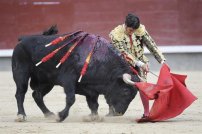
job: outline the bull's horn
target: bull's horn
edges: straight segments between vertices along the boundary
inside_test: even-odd
[[[131,75],[126,73],[124,74],[123,75],[123,81],[127,84],[134,86],[135,84],[136,83],[131,80]]]

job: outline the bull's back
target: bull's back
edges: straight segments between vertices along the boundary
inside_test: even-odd
[[[46,80],[47,79],[53,79],[57,77],[57,75],[61,75],[60,71],[61,72],[65,72],[62,75],[66,73],[69,74],[74,69],[76,74],[78,78],[82,68],[89,53],[94,49],[94,51],[87,70],[84,80],[91,81],[102,78],[102,81],[105,81],[107,79],[111,79],[112,75],[116,74],[118,69],[119,70],[124,66],[120,59],[110,48],[110,43],[105,39],[91,34],[86,36],[84,40],[79,44],[76,47],[72,52],[67,60],[57,69],[56,66],[60,60],[65,54],[73,44],[71,43],[67,45],[56,54],[50,59],[46,62],[36,67],[35,64],[39,62],[41,59],[61,46],[68,42],[68,40],[62,42],[53,46],[45,47],[45,45],[49,43],[61,35],[45,36],[42,35],[38,36],[28,36],[27,38],[23,38],[14,50],[13,55],[13,67],[15,67],[17,62],[19,65],[29,67],[33,74],[34,75],[42,75],[38,78],[45,76]],[[99,40],[96,42],[97,38]],[[46,76],[51,76],[47,78]]]

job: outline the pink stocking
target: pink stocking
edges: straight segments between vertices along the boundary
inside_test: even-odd
[[[145,116],[149,116],[149,100],[140,90],[139,94],[140,92],[140,95],[144,109],[144,114]]]

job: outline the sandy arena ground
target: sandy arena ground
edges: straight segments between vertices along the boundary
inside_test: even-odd
[[[0,72],[0,134],[15,134],[19,133],[22,134],[26,133],[31,134],[53,134],[57,133],[60,134],[64,133],[73,134],[202,134],[202,72],[174,72],[179,73],[187,74],[188,78],[186,81],[188,87],[194,95],[195,95],[199,98],[194,103],[179,116],[164,122],[152,123],[138,124],[134,121],[139,117],[141,117],[143,110],[139,96],[139,93],[136,97],[131,103],[127,111],[124,116],[120,117],[105,117],[105,115],[108,111],[108,107],[103,96],[99,96],[99,114],[105,119],[101,122],[84,122],[82,118],[90,113],[90,111],[84,97],[77,95],[75,104],[71,108],[69,117],[65,121],[61,123],[56,123],[55,120],[46,119],[35,103],[31,95],[33,91],[29,88],[26,96],[24,105],[27,115],[27,122],[20,123],[13,120],[16,118],[17,107],[15,97],[14,97],[16,88],[12,78],[12,74],[9,70],[4,72]],[[45,98],[45,102],[50,110],[56,113],[64,108],[65,98],[62,87],[55,87]],[[149,75],[149,82],[154,82],[158,79],[151,75]]]

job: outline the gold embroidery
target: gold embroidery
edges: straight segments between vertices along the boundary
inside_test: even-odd
[[[120,25],[118,26],[113,30],[111,31],[110,36],[114,36],[112,37],[114,38],[118,41],[123,41],[125,36],[125,31],[124,33],[125,29],[124,25]]]
[[[158,49],[155,43],[148,33],[147,32],[144,25],[141,24],[139,28],[136,30],[132,36],[133,44],[131,48],[131,46],[129,37],[125,33],[125,24],[117,26],[114,30],[113,29],[109,35],[111,39],[114,46],[121,52],[126,52],[126,54],[130,56],[133,61],[131,61],[129,62],[133,65],[138,61],[136,60],[140,60],[143,62],[148,62],[148,60],[146,56],[144,54],[144,50],[142,46],[142,44],[143,42],[146,46],[159,62],[160,61],[163,59],[165,59],[162,54]],[[138,39],[137,37],[138,35]],[[141,43],[140,41],[141,39]]]
[[[145,26],[141,24],[140,24],[139,28],[135,30],[134,34],[137,36],[143,36],[144,35],[146,30],[145,31]]]

